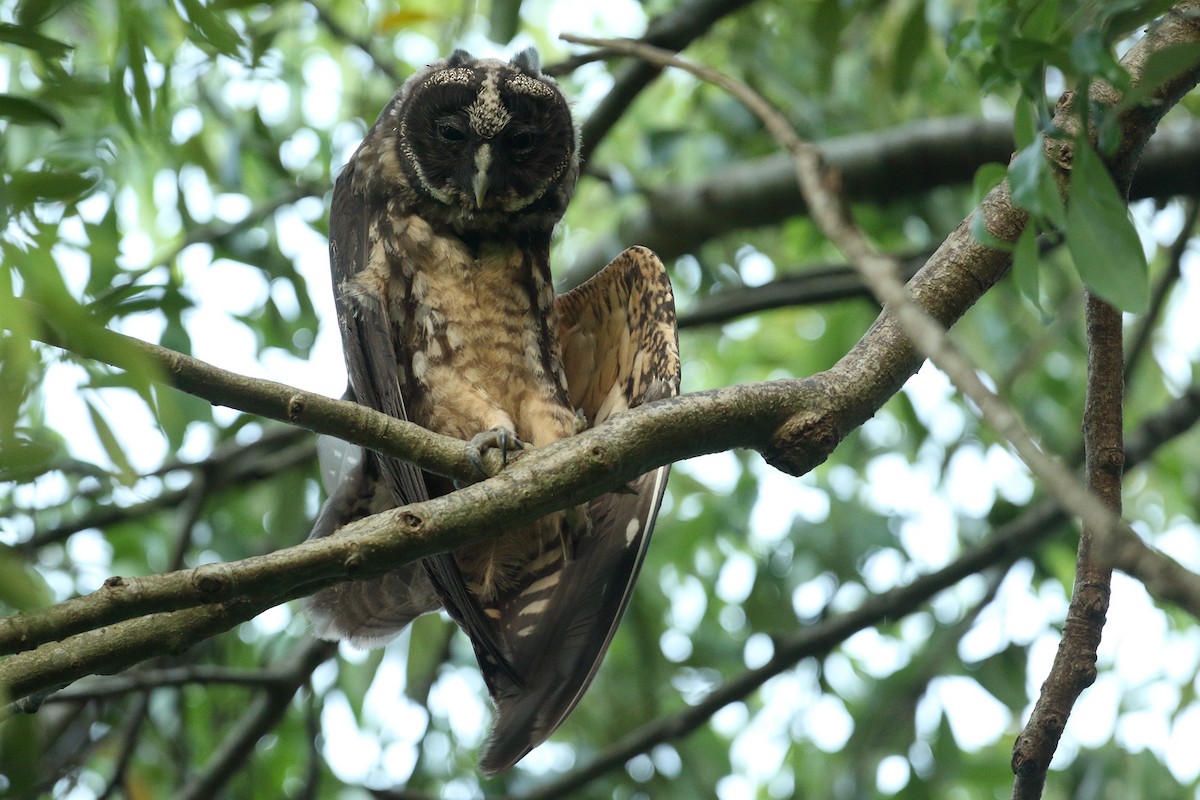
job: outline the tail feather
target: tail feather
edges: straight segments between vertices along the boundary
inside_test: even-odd
[[[492,731],[480,757],[480,770],[489,775],[507,769],[545,740],[575,708],[596,674],[632,594],[670,467],[662,467],[635,480],[633,494],[605,494],[588,505],[594,531],[578,543],[574,557],[565,564],[559,584],[533,634],[507,643],[513,651],[512,666],[522,678],[521,685],[493,683],[490,687],[497,710]]]

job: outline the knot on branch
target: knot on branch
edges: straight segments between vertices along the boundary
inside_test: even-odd
[[[1093,467],[1101,470],[1107,474],[1118,477],[1123,474],[1125,465],[1125,450],[1120,447],[1101,447],[1088,454],[1089,464]]]
[[[1090,634],[1096,639],[1095,646],[1099,643],[1100,631],[1094,629],[1098,626],[1102,626],[1105,621],[1110,601],[1110,590],[1108,585],[1102,581],[1087,580],[1079,582],[1071,615],[1078,614],[1081,622],[1087,623],[1093,630]]]
[[[210,564],[193,569],[192,583],[203,602],[210,603],[226,599],[230,596],[233,583],[226,564]]]
[[[285,413],[288,421],[295,422],[304,413],[306,406],[305,400],[303,396],[299,394],[294,394],[288,400]]]
[[[768,464],[790,475],[797,476],[803,475],[825,461],[841,440],[842,435],[833,422],[832,415],[807,410],[793,416],[784,422],[776,431],[762,453]]]
[[[357,543],[351,543],[351,553],[342,561],[346,576],[353,576],[360,571],[364,565],[366,560]]]

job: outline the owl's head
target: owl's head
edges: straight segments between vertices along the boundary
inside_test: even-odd
[[[377,123],[392,142],[404,182],[423,199],[423,213],[441,218],[460,231],[550,230],[562,215],[578,178],[578,137],[568,103],[555,82],[541,72],[537,52],[529,48],[507,62],[496,59],[475,59],[463,49],[413,75],[397,93]]]

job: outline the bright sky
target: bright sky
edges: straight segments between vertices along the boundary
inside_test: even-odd
[[[929,571],[954,558],[956,517],[979,517],[998,495],[1018,505],[1029,499],[1033,487],[1024,467],[1003,447],[960,449],[948,487],[939,487],[940,445],[956,441],[963,429],[962,411],[948,402],[953,391],[942,374],[927,366],[904,388],[934,441],[914,464],[898,454],[872,459],[863,478],[842,475],[844,486],[900,521],[896,545],[869,558],[863,575],[870,589],[881,590],[914,577],[907,561]],[[1200,704],[1171,720],[1167,712],[1192,685],[1200,659],[1200,630],[1172,631],[1137,584],[1118,575],[1100,663],[1114,667],[1079,701],[1055,764],[1068,763],[1080,748],[1105,742],[1119,722],[1118,740],[1131,750],[1153,749],[1182,781],[1200,775]],[[273,351],[257,360],[251,335],[233,316],[251,310],[270,292],[285,314],[297,304],[285,285],[267,285],[260,270],[213,258],[207,245],[194,245],[181,255],[179,265],[196,308],[187,317],[189,328],[206,332],[194,340],[197,357],[224,368],[337,397],[345,380],[336,324],[323,325],[307,362]],[[720,800],[790,796],[792,785],[780,772],[790,736],[801,735],[828,752],[837,752],[853,731],[853,721],[840,700],[821,692],[812,663],[804,662],[765,685],[761,711],[736,703],[713,717],[713,728],[733,739],[734,772],[717,787]],[[383,733],[359,729],[344,697],[333,691],[325,704],[326,756],[338,776],[348,782],[389,787],[408,778],[428,719],[403,693],[405,636],[387,652],[365,705]],[[1067,599],[1051,588],[1030,595],[1031,567],[1015,567],[961,645],[960,654],[969,664],[986,658],[1012,643],[1032,643],[1030,696],[1047,670],[1058,640],[1043,629],[1063,618]],[[903,623],[900,640],[864,630],[826,661],[826,680],[851,697],[867,691],[854,667],[882,676],[907,664],[914,643],[928,637],[935,621],[950,622],[982,594],[982,580],[967,580]],[[972,751],[1012,737],[1022,722],[966,675],[936,678],[918,709],[917,731],[931,736],[944,714],[960,747]],[[750,541],[766,544],[788,535],[795,518],[819,525],[829,512],[829,497],[808,478],[793,479],[755,462],[762,488],[750,520]],[[334,320],[325,241],[306,224],[325,212],[319,200],[309,200],[276,213],[279,239],[304,275],[321,318]],[[1185,262],[1183,280],[1169,311],[1167,333],[1155,344],[1155,354],[1177,389],[1188,385],[1200,351],[1200,330],[1184,310],[1200,305],[1200,260],[1193,252]],[[643,9],[632,0],[536,1],[523,4],[527,16],[548,19],[551,30],[636,36],[644,27]],[[89,425],[81,392],[82,370],[63,363],[49,370],[45,394],[49,424],[68,431],[77,456],[102,464],[107,460]],[[476,670],[449,670],[431,692],[430,712],[447,720],[459,742],[481,743],[489,722]],[[147,470],[161,462],[166,450],[143,403],[129,392],[88,393],[114,419],[136,469]],[[317,54],[306,65],[305,121],[313,127],[336,130],[347,158],[363,133],[360,125],[340,122],[338,73]],[[671,625],[660,642],[665,659],[678,662],[690,654],[690,639],[709,600],[694,577],[669,573],[657,577],[672,593]],[[250,204],[242,195],[215,195],[198,171],[180,180],[190,213],[198,220],[239,220]],[[278,117],[291,101],[285,84],[259,78],[231,81],[225,99],[235,109],[257,108],[267,120]],[[901,790],[917,770],[933,769],[931,755],[920,745],[884,760],[877,769],[878,789],[886,795]],[[740,468],[732,454],[718,453],[679,465],[719,495],[731,493]],[[70,539],[70,554],[94,589],[107,575],[108,548],[99,534],[85,532]],[[717,586],[718,599],[734,604],[747,596],[755,576],[755,560],[739,553],[723,565]],[[833,597],[830,581],[819,577],[797,589],[791,601],[800,615],[814,615],[830,600],[850,608],[856,597]],[[1195,526],[1183,520],[1157,544],[1194,568],[1200,568]],[[1146,241],[1168,242],[1182,224],[1178,214],[1152,215],[1147,205],[1136,212]],[[532,770],[565,769],[571,758],[569,749],[550,742],[522,762]],[[632,775],[652,764],[667,774],[680,771],[679,757],[671,747],[661,747],[628,765]],[[149,264],[155,256],[150,238],[132,232],[123,244],[123,261],[132,265]],[[316,153],[315,134],[301,130],[288,142],[281,157],[299,163]],[[151,313],[123,321],[121,332],[155,341],[163,324]],[[740,263],[747,283],[760,283],[774,274],[774,265],[759,253]],[[396,45],[425,62],[439,57],[435,43],[408,33]],[[744,660],[751,668],[770,658],[771,639],[757,634],[746,644]],[[132,193],[116,200],[127,231],[134,231],[140,211]],[[263,633],[282,629],[292,618],[283,607],[257,620]],[[194,111],[182,111],[174,122],[173,137],[184,140],[199,123]],[[460,43],[478,54],[504,55],[476,30]],[[157,208],[174,208],[176,182],[166,174],[158,185]],[[607,84],[598,78],[575,103],[581,115],[604,93]],[[68,281],[81,290],[87,266],[62,253]],[[189,437],[181,456],[203,457],[210,444],[202,431]],[[883,415],[865,426],[864,435],[888,440],[890,420]],[[318,690],[334,685],[336,665],[326,664],[313,677]],[[96,221],[108,208],[99,197],[81,207],[83,218]],[[29,491],[44,498],[61,494],[63,486],[48,478]],[[469,781],[447,790],[446,798],[474,796],[474,784]],[[63,235],[83,239],[78,221],[64,222]],[[66,581],[55,588],[64,596],[77,588]],[[7,531],[0,541],[12,541],[25,532]],[[343,647],[344,657],[356,661],[364,656]]]

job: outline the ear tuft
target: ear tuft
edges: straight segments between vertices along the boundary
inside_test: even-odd
[[[511,60],[511,64],[532,77],[541,77],[540,61],[540,57],[535,47],[529,47],[517,53]]]

